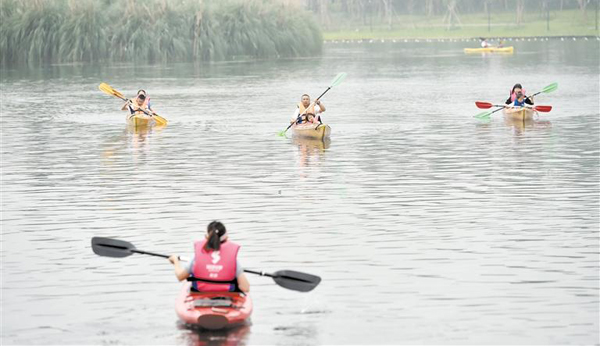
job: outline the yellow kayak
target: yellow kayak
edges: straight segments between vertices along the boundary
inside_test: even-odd
[[[513,53],[515,49],[511,46],[509,47],[497,47],[477,48],[466,48],[464,49],[464,53],[470,54],[471,53]]]
[[[514,120],[525,121],[532,120],[534,115],[537,112],[533,108],[527,107],[507,107],[502,110],[506,118]]]
[[[128,115],[127,118],[127,125],[134,128],[139,128],[150,127],[156,125],[157,123],[154,119],[154,118],[144,114],[140,115],[136,114],[134,115]]]
[[[331,130],[330,126],[325,124],[320,124],[308,123],[306,124],[295,124],[292,128],[293,136],[297,137],[306,138],[317,139],[322,140],[330,137]]]

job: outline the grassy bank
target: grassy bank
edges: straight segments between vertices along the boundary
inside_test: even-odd
[[[324,29],[323,36],[325,40],[335,40],[346,39],[350,40],[363,39],[429,38],[460,38],[483,37],[524,37],[547,36],[596,36],[600,35],[599,31],[595,29],[595,12],[589,10],[585,21],[581,12],[576,10],[551,12],[548,24],[544,13],[527,13],[521,25],[515,25],[515,13],[492,13],[490,31],[488,31],[488,18],[486,14],[473,14],[460,16],[461,23],[449,29],[442,16],[398,16],[394,17],[392,28],[380,21],[376,22],[374,17],[372,25],[368,24],[371,19],[367,18],[367,24],[354,22],[350,24],[343,24]],[[549,23],[549,30],[546,28]]]
[[[207,0],[203,1],[183,0],[80,0],[76,1],[58,0],[29,1],[3,0],[0,11],[0,55],[2,65],[18,63],[121,61],[159,61],[228,60],[240,57],[264,58],[292,57],[313,55],[320,52],[323,40],[320,31],[310,15],[297,8],[284,5],[280,2],[265,0]]]

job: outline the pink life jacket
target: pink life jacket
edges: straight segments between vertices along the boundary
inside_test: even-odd
[[[147,96],[142,105],[143,106],[139,106],[135,101],[136,100],[132,100],[132,104],[136,107],[135,109],[131,106],[129,107],[131,114],[142,115],[146,114],[142,111],[138,109],[141,108],[149,112],[150,112],[148,106],[149,108],[150,98],[148,97]]]
[[[207,241],[207,239],[194,243],[195,257],[191,275],[196,278],[208,281],[213,281],[215,282],[193,281],[192,286],[199,291],[207,292],[222,291],[232,291],[232,281],[236,279],[236,264],[237,256],[240,246],[230,241],[226,241],[220,244],[220,250],[205,250],[204,247]]]
[[[516,93],[514,93],[511,89],[510,93],[511,91],[511,102],[514,102],[516,98]],[[525,89],[521,89],[523,94],[524,95],[526,96],[527,95]]]

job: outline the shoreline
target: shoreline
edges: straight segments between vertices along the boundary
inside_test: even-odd
[[[372,37],[366,38],[350,38],[328,39],[323,40],[324,44],[346,43],[381,42],[383,43],[388,42],[461,42],[481,41],[479,37]],[[512,37],[500,36],[489,36],[485,38],[490,42],[501,40],[506,42],[533,41],[548,41],[552,40],[561,41],[570,40],[575,41],[579,40],[590,41],[600,41],[600,36],[588,35],[558,35],[554,36],[516,36]]]

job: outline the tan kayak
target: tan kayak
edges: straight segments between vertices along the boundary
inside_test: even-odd
[[[322,140],[330,137],[331,129],[329,125],[325,124],[320,124],[308,123],[306,124],[297,124],[292,126],[293,136],[297,137],[306,138],[317,139]]]
[[[509,53],[509,54],[514,52],[514,48],[512,46],[508,47],[498,47],[476,48],[466,48],[464,49],[464,53],[470,54],[477,53]]]
[[[532,120],[534,115],[536,112],[533,108],[525,107],[507,107],[503,109],[503,112],[506,118],[514,120],[527,121]]]

